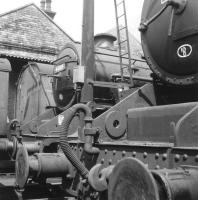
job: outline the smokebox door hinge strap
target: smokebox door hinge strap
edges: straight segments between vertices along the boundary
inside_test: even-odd
[[[152,17],[146,21],[145,22],[141,22],[139,29],[140,32],[145,32],[148,28],[149,24],[150,24],[155,21],[158,17],[160,17],[169,6],[173,6],[172,7],[175,12],[175,14],[181,14],[184,10],[187,4],[187,0],[168,0],[165,6],[158,12]],[[171,18],[173,18],[172,16]]]

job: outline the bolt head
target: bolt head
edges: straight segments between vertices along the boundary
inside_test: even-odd
[[[159,159],[160,155],[161,154],[157,153],[155,155],[155,159]]]
[[[175,156],[175,162],[179,162],[180,158],[180,156],[181,155],[177,154]]]

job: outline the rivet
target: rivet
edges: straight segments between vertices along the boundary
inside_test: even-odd
[[[156,170],[160,169],[160,166],[159,165],[156,165],[155,169],[158,169]]]
[[[113,150],[113,155],[117,154],[116,153],[116,150]]]
[[[186,154],[183,155],[183,159],[185,162],[188,158],[188,155]]]
[[[143,155],[144,158],[147,158],[148,155],[147,152],[144,152]]]
[[[178,162],[180,160],[180,156],[181,155],[177,154],[175,156],[175,162]]]
[[[102,159],[101,160],[101,164],[104,164],[104,161],[106,160]]]
[[[160,157],[159,153],[156,153],[155,155],[155,159],[159,159],[159,155]]]
[[[125,156],[126,155],[126,151],[123,151],[122,154],[122,156]]]
[[[66,177],[68,179],[72,179],[72,176],[69,174],[67,174]]]
[[[167,154],[165,152],[162,157],[163,160],[165,161],[167,158]]]
[[[195,156],[195,161],[198,162],[198,155]]]
[[[134,157],[136,157],[136,153],[137,154],[134,150],[132,153],[133,158]]]
[[[112,163],[112,159],[109,160],[109,165],[113,164]]]
[[[107,154],[108,150],[106,148],[105,150],[105,154]]]

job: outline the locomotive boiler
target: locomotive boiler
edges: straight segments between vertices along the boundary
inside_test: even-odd
[[[76,47],[72,44],[67,44],[62,50],[59,55],[58,58],[54,63],[55,63],[54,75],[52,84],[54,97],[57,105],[61,108],[66,106],[70,107],[73,101],[73,105],[75,100],[79,101],[78,93],[80,93],[81,86],[84,80],[80,77],[84,72],[84,66],[79,66],[80,62],[80,50],[77,50],[79,45]],[[94,67],[96,71],[95,76],[96,81],[104,81],[108,82],[113,81],[114,75],[119,73],[119,62],[118,53],[113,45],[113,43],[116,38],[109,34],[101,34],[100,36],[95,36],[95,41],[98,41],[97,37],[101,37],[100,41],[96,42],[95,43],[95,49],[103,55],[96,55],[95,59],[96,59],[95,65]],[[101,87],[94,87],[94,100],[99,103],[108,106],[114,105],[118,100],[118,90],[105,87],[99,88]],[[97,46],[99,42],[103,41],[103,46],[106,42],[107,48],[98,48]],[[76,80],[78,81],[78,87],[74,85]],[[71,61],[67,62],[68,58]]]
[[[103,69],[95,55],[93,31],[94,5],[94,0],[84,0],[84,18],[83,25],[82,50],[81,56],[70,43],[64,48],[55,64],[52,87],[57,106],[52,108],[25,124],[13,130],[19,143],[17,150],[15,166],[16,180],[15,190],[18,198],[26,199],[51,198],[72,198],[82,200],[116,200],[120,199],[157,200],[196,200],[198,196],[196,187],[198,182],[198,151],[197,122],[198,110],[197,97],[196,42],[197,38],[196,23],[198,4],[196,0],[145,0],[143,7],[140,27],[143,50],[147,61],[152,71],[152,77],[153,81],[135,89],[129,86],[129,76],[125,75],[125,84],[120,80],[121,76],[118,69],[113,70],[114,64],[101,76]],[[39,142],[38,151],[34,152],[27,145],[27,138]],[[124,86],[128,87],[127,95],[116,100]],[[108,92],[101,96],[102,91]],[[94,112],[102,109],[102,112]],[[31,191],[35,191],[32,195]]]
[[[93,100],[97,105],[97,109],[100,109],[104,111],[121,100],[121,91],[130,89],[127,85],[129,82],[129,74],[127,68],[127,57],[123,57],[123,64],[125,67],[124,72],[125,84],[126,82],[125,88],[122,88],[121,83],[119,87],[114,86],[113,84],[120,83],[120,67],[118,49],[114,44],[114,41],[117,41],[116,37],[110,34],[106,33],[102,33],[94,36],[94,46],[95,62],[93,67],[94,69],[94,80],[102,85],[94,85],[94,81],[90,79],[86,80],[91,84],[93,84]],[[81,48],[81,44],[75,44],[69,43],[61,50],[56,61],[54,61],[55,68],[54,69],[54,74],[52,82],[52,86],[54,98],[57,106],[62,109],[65,109],[69,107],[73,104],[80,101],[80,95],[84,80],[83,73],[84,75],[84,66],[80,66]],[[146,68],[145,78],[139,74],[138,69],[141,65],[145,65],[144,60],[137,58],[133,58],[135,65],[133,69],[135,73],[135,80],[139,79],[139,82],[135,82],[135,88],[142,86],[145,82],[145,81],[149,80],[150,71]],[[108,85],[109,82],[112,83],[112,87]]]

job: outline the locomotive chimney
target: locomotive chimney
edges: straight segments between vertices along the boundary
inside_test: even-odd
[[[54,12],[51,10],[51,6],[52,0],[41,0],[40,3],[40,7],[51,19],[55,19],[54,18],[56,14],[56,12]]]
[[[95,35],[94,40],[94,41],[96,49],[98,47],[110,49],[113,49],[114,45],[114,43],[117,39],[116,37],[111,34],[107,33],[102,33]]]

